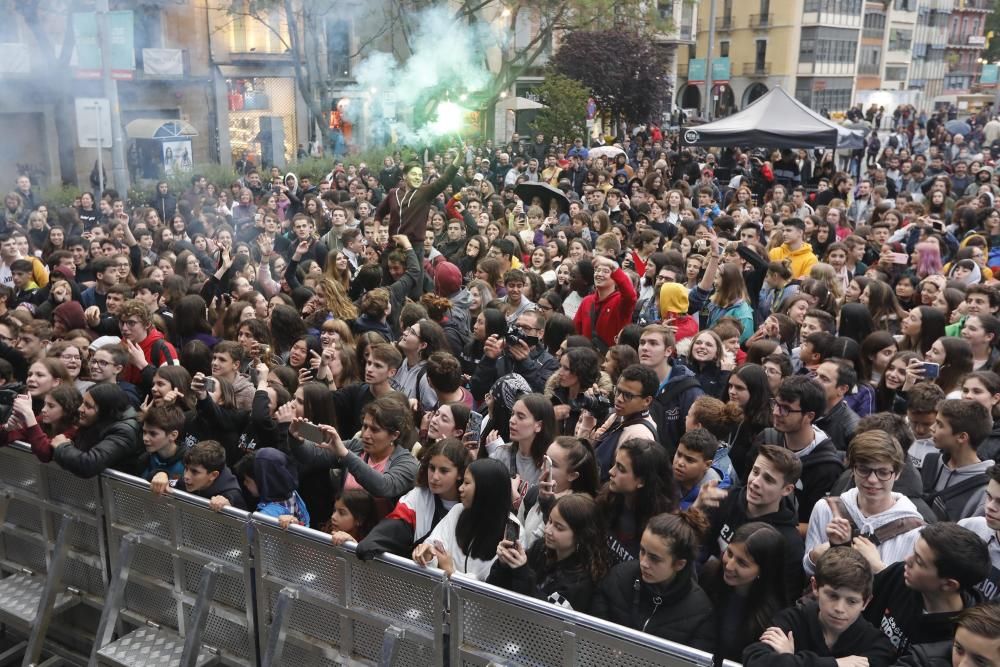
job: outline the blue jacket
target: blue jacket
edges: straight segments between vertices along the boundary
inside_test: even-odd
[[[140,460],[140,465],[143,470],[141,477],[149,482],[158,472],[166,472],[171,483],[183,477],[184,469],[184,465],[183,460],[186,450],[184,446],[178,446],[177,450],[173,456],[168,458],[161,458],[158,453],[145,454]]]
[[[288,510],[282,503],[276,502],[267,502],[257,504],[256,511],[275,518],[288,514]],[[310,516],[305,504],[297,491],[293,491],[292,497],[295,499],[296,509],[293,514],[301,525],[309,527],[310,523]]]

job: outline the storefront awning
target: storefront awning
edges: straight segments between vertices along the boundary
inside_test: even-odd
[[[545,108],[545,105],[530,99],[522,97],[509,97],[499,101],[496,108],[507,110],[521,111],[524,110],[535,110]]]
[[[126,125],[126,132],[130,139],[169,139],[181,137],[192,137],[199,136],[198,131],[189,123],[179,120],[147,119],[136,119]]]

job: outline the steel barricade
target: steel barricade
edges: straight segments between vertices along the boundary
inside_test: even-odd
[[[449,584],[450,600],[451,664],[464,666],[514,665],[530,667],[709,667],[713,662],[710,654],[545,602],[518,595],[461,575],[453,575]]]
[[[7,572],[45,574],[54,563],[60,564],[57,584],[49,594],[56,596],[54,610],[59,612],[58,622],[48,627],[48,648],[57,654],[78,658],[86,652],[94,637],[94,614],[87,611],[102,608],[108,577],[105,527],[98,479],[81,479],[53,464],[40,464],[27,444],[18,442],[0,449],[0,489],[6,497],[0,541],[0,568]],[[49,622],[39,617],[36,622],[42,627]],[[44,631],[36,640],[46,639]],[[60,531],[65,535],[60,543]]]
[[[369,562],[360,562],[349,547],[334,548],[328,534],[297,526],[282,531],[274,518],[254,513],[254,551],[256,563],[256,588],[262,665],[315,666],[337,665],[354,661],[382,665],[445,665],[445,610],[447,579],[440,570],[420,568],[410,561],[389,555]]]
[[[223,664],[249,666],[257,663],[253,601],[253,582],[248,513],[229,508],[217,513],[212,511],[205,499],[177,491],[165,496],[154,496],[144,480],[108,470],[102,480],[112,569],[117,570],[121,542],[128,533],[140,536],[132,561],[121,612],[122,617],[133,624],[152,624],[172,629],[184,637],[193,613],[203,568],[211,563],[218,566],[217,579],[201,638],[205,649],[219,656]]]

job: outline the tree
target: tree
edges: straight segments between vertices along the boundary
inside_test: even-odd
[[[564,76],[553,71],[549,71],[541,85],[535,91],[539,98],[539,102],[546,106],[539,111],[532,129],[548,137],[557,136],[579,136],[584,135],[586,106],[590,94],[589,90],[577,81]]]
[[[987,15],[985,24],[984,33],[988,35],[992,32],[995,37],[988,39],[986,50],[982,52],[981,57],[988,62],[994,63],[1000,61],[1000,0],[995,3],[994,10]]]
[[[503,94],[526,72],[554,50],[560,36],[579,30],[611,27],[617,25],[642,26],[645,35],[669,29],[669,21],[662,18],[657,4],[639,0],[384,0],[363,6],[368,16],[377,15],[370,34],[355,35],[351,58],[363,58],[388,46],[398,63],[414,57],[413,37],[419,33],[418,23],[426,9],[445,8],[451,15],[455,29],[481,28],[485,25],[494,39],[482,44],[481,64],[489,74],[489,80],[473,93],[476,104],[489,112]],[[341,82],[329,71],[319,55],[325,51],[322,28],[329,16],[344,17],[350,10],[336,0],[224,0],[230,15],[251,17],[267,25],[271,10],[278,6],[283,9],[288,27],[287,50],[293,56],[297,85],[314,121],[322,127],[327,127],[333,91]],[[418,117],[429,117],[429,106],[443,98],[452,81],[427,86],[414,111]],[[435,49],[447,48],[448,31],[444,31]],[[364,24],[355,17],[355,25]]]
[[[671,95],[667,74],[670,63],[665,51],[658,48],[641,34],[628,34],[615,31],[596,31],[568,33],[554,60],[554,66],[559,73],[578,81],[591,90],[599,108],[628,123],[645,123],[662,112]]]

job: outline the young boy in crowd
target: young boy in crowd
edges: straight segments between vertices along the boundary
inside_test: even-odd
[[[178,439],[185,424],[185,415],[178,406],[152,406],[144,414],[142,421],[142,437],[145,453],[140,459],[138,468],[143,471],[141,476],[149,482],[157,473],[165,473],[171,481],[175,481],[180,478],[184,470],[183,457],[185,452],[178,444]]]
[[[30,302],[34,293],[38,290],[38,286],[33,279],[33,264],[29,260],[23,259],[17,259],[11,265],[11,269],[14,292],[13,296],[8,301],[8,308],[14,308],[23,303]]]
[[[256,511],[277,518],[282,529],[294,523],[309,527],[310,515],[303,500],[297,491],[298,477],[294,463],[280,450],[273,448],[264,448],[248,454],[235,465],[234,472],[251,497],[256,499]]]
[[[993,422],[989,410],[974,400],[950,399],[940,403],[932,431],[934,443],[939,452],[926,455],[921,471],[925,500],[940,520],[955,521],[975,515],[983,502],[987,480],[986,470],[993,465],[993,461],[980,461],[976,453],[977,446],[991,433]]]
[[[987,544],[991,563],[990,574],[975,587],[987,601],[995,601],[1000,600],[1000,464],[995,464],[986,471],[989,478],[985,493],[985,516],[968,518],[959,521],[959,525],[972,531]]]
[[[246,506],[239,484],[235,476],[226,465],[226,453],[221,444],[213,440],[205,440],[197,443],[186,450],[183,459],[184,468],[183,475],[178,479],[172,481],[166,472],[159,472],[151,479],[151,492],[164,495],[173,485],[179,490],[209,499],[213,508],[219,510],[226,505],[245,510]]]
[[[249,379],[238,373],[244,361],[244,347],[235,341],[221,341],[215,347],[212,352],[211,372],[213,377],[225,379],[232,384],[235,395],[236,407],[241,410],[251,410],[255,389]]]
[[[812,584],[817,599],[779,612],[775,617],[773,626],[764,631],[759,642],[749,645],[743,653],[744,667],[790,667],[802,665],[833,665],[832,659],[851,659],[837,664],[876,667],[889,665],[896,653],[885,636],[862,617],[862,612],[871,599],[873,577],[870,565],[858,551],[844,546],[829,549],[818,561]]]
[[[905,561],[891,564],[875,576],[873,598],[864,615],[869,622],[882,630],[899,654],[905,653],[911,644],[931,643],[946,640],[954,633],[954,617],[964,609],[975,605],[980,600],[973,588],[987,576],[990,565],[987,547],[974,533],[953,523],[939,522],[921,529],[911,554]]]
[[[762,445],[747,477],[746,484],[726,492],[709,483],[699,493],[694,506],[710,512],[711,524],[707,542],[707,555],[720,560],[737,529],[746,523],[757,521],[771,525],[785,537],[785,563],[799,563],[803,559],[804,543],[798,529],[798,515],[792,498],[802,470],[802,462],[787,449],[772,445]],[[790,596],[797,596],[802,590],[801,574],[798,567],[787,567],[787,591]],[[715,512],[709,509],[715,506],[719,507]]]
[[[107,383],[116,383],[126,394],[133,407],[138,408],[141,403],[138,388],[131,383],[118,379],[128,361],[128,354],[120,343],[108,343],[93,351],[89,364],[90,375],[89,379],[96,384]]]
[[[681,493],[681,509],[686,510],[695,502],[703,485],[713,481],[718,488],[725,489],[731,486],[732,480],[713,467],[713,460],[719,445],[719,440],[704,428],[696,428],[686,432],[681,438],[673,458],[673,475]]]
[[[945,397],[944,391],[936,384],[929,382],[922,382],[914,385],[907,393],[906,418],[914,437],[914,441],[907,451],[908,458],[919,471],[922,467],[925,457],[929,454],[937,452],[932,435],[932,430],[937,414],[937,406]]]

